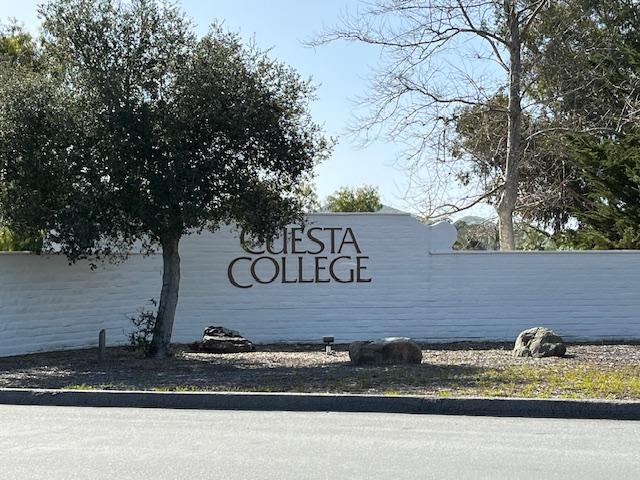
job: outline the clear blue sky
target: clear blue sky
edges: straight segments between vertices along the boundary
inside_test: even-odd
[[[379,142],[363,148],[356,146],[354,141],[343,134],[352,117],[353,99],[365,93],[370,67],[377,64],[379,52],[374,48],[354,44],[338,43],[315,49],[308,48],[302,43],[325,26],[335,25],[339,15],[348,8],[352,10],[358,5],[358,0],[207,0],[184,0],[180,3],[202,33],[216,19],[224,23],[228,29],[239,33],[246,39],[254,38],[260,48],[272,48],[271,55],[295,67],[303,76],[311,76],[318,85],[317,100],[313,105],[314,118],[325,127],[327,133],[338,138],[339,142],[331,159],[317,168],[316,188],[321,199],[341,186],[369,184],[379,187],[383,203],[399,208],[407,208],[402,196],[407,183],[406,173],[394,163],[401,146]],[[41,0],[0,0],[2,21],[13,16],[35,34],[39,24],[35,8]]]

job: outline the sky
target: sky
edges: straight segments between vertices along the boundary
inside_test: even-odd
[[[378,187],[384,204],[405,210],[413,210],[412,205],[403,200],[408,184],[408,177],[397,161],[402,147],[397,144],[378,141],[364,147],[345,132],[353,120],[354,99],[367,93],[369,75],[378,62],[380,52],[374,47],[342,42],[315,48],[306,47],[305,42],[324,29],[337,24],[340,15],[357,8],[358,0],[323,0],[319,1],[285,0],[182,0],[180,4],[197,27],[199,33],[205,33],[213,21],[222,22],[227,29],[238,33],[247,41],[253,39],[260,48],[271,48],[270,55],[292,66],[305,77],[310,77],[318,87],[316,100],[311,106],[313,118],[323,126],[327,134],[337,139],[338,143],[331,158],[317,167],[315,183],[319,198],[323,199],[341,186],[373,185]],[[0,0],[2,21],[13,16],[30,31],[36,34],[39,24],[36,9],[41,0]]]

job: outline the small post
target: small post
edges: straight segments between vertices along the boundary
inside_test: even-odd
[[[332,336],[325,336],[324,338],[323,336],[323,341],[325,344],[325,352],[328,356],[332,354],[332,344],[334,341],[334,337]]]
[[[99,333],[98,357],[98,360],[101,362],[105,360],[106,358],[106,330],[102,328]]]

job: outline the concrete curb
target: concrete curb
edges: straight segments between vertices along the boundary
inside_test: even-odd
[[[420,396],[394,396],[339,394],[257,393],[215,392],[154,392],[142,391],[23,389],[0,389],[0,404],[60,406],[190,409],[225,410],[369,412],[390,413],[457,415],[511,417],[640,420],[640,401],[568,400],[469,397],[443,398]]]

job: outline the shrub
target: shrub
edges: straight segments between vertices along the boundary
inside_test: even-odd
[[[5,227],[0,227],[0,251],[28,251],[38,253],[42,252],[44,236],[43,232],[38,232],[29,236],[21,236],[15,234]]]
[[[132,350],[142,350],[146,356],[149,352],[153,330],[155,325],[157,314],[156,309],[157,305],[157,301],[153,298],[148,301],[154,307],[151,309],[139,308],[137,316],[129,317],[134,326],[134,330],[129,335],[129,343]]]

